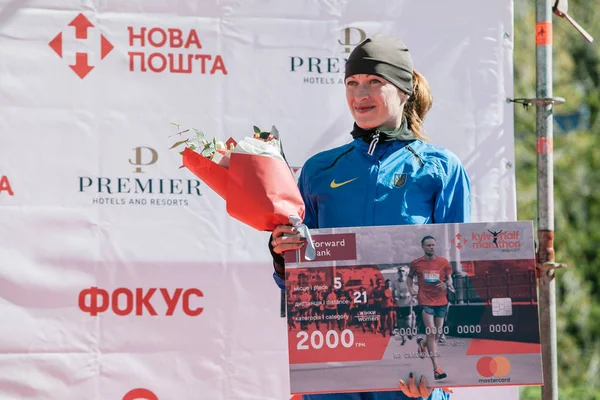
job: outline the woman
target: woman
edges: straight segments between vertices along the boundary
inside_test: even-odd
[[[343,227],[470,222],[470,181],[460,161],[450,151],[425,143],[422,133],[423,119],[432,106],[432,98],[426,80],[413,69],[412,59],[407,47],[400,39],[377,35],[364,41],[353,50],[345,66],[346,100],[355,121],[351,143],[314,155],[305,164],[298,182],[306,207],[305,223],[310,229]],[[395,400],[411,398],[449,399],[449,394],[440,389],[429,391],[423,378],[417,387],[412,373],[408,385],[400,381],[400,391],[344,394],[304,395],[303,400]],[[275,267],[274,279],[280,288],[285,288],[283,252],[298,249],[304,245],[304,241],[291,226],[279,226],[272,233],[269,244]]]

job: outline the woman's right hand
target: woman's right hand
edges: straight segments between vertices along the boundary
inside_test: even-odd
[[[271,245],[275,253],[280,254],[286,251],[297,250],[306,244],[306,239],[300,236],[296,229],[290,225],[279,225],[273,230],[272,234]]]

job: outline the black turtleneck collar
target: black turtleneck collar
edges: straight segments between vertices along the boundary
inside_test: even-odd
[[[354,139],[360,138],[367,143],[371,143],[377,132],[379,135],[379,141],[410,141],[417,139],[413,132],[408,128],[408,124],[406,118],[403,118],[402,123],[399,127],[393,130],[381,127],[374,129],[367,129],[360,128],[355,122],[353,131],[351,133]]]

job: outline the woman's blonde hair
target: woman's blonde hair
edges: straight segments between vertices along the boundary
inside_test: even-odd
[[[408,127],[415,135],[419,140],[425,140],[425,137],[422,131],[424,119],[426,115],[432,107],[433,103],[433,97],[431,93],[430,87],[426,79],[419,73],[415,70],[413,70],[413,93],[406,102],[404,109],[404,115],[407,119],[408,123]]]

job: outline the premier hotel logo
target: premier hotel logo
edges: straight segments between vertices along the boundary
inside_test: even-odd
[[[327,57],[319,56],[290,56],[290,72],[302,75],[303,82],[309,84],[343,84],[344,80],[342,76],[348,56],[355,47],[367,38],[367,32],[357,27],[346,27],[340,31],[340,36],[337,42],[341,47],[339,56],[331,56]]]
[[[201,182],[196,179],[178,179],[155,176],[159,154],[155,148],[140,146],[131,150],[131,157],[127,160],[133,168],[128,170],[123,168],[124,174],[117,176],[80,176],[78,182],[79,193],[92,194],[91,203],[95,205],[108,206],[123,206],[127,205],[148,206],[189,206],[188,198],[201,196]]]
[[[366,32],[360,28],[352,27],[348,27],[344,29],[343,28],[342,33],[343,39],[338,40],[339,44],[345,47],[344,53],[351,53],[354,47],[364,41],[367,37]]]
[[[158,160],[158,155],[157,151],[152,148],[146,147],[138,147],[134,149],[135,155],[134,160],[130,159],[128,162],[136,167],[134,171],[136,173],[144,173],[142,166],[149,166],[155,164]],[[149,155],[146,157],[144,156]]]
[[[312,262],[333,261],[356,260],[357,256],[356,236],[353,232],[348,234],[337,234],[313,235],[312,238],[316,253],[315,259],[311,261],[305,260],[305,246],[300,252],[300,261],[296,260],[296,252],[285,252],[285,259],[287,263],[300,262],[305,263]]]
[[[521,234],[520,230],[512,231],[495,230],[489,229],[484,232],[476,233],[472,233],[470,242],[473,249],[491,249],[514,250],[520,249],[521,245],[520,240]]]

